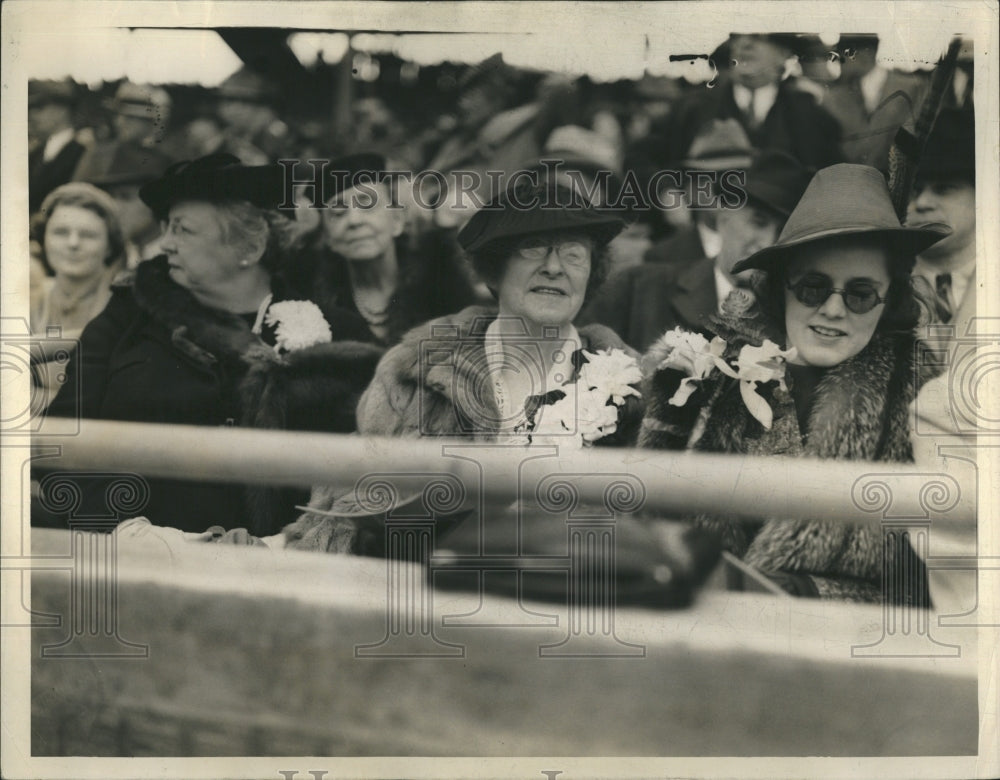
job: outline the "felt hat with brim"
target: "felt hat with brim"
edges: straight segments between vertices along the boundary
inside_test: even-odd
[[[679,164],[684,168],[694,170],[724,171],[734,168],[747,168],[752,160],[753,148],[745,131],[736,119],[713,119],[703,126],[692,141],[686,157]]]
[[[489,204],[475,213],[458,234],[458,242],[467,252],[477,251],[494,242],[543,233],[566,232],[580,232],[590,236],[599,244],[606,244],[624,228],[625,221],[610,212],[588,205],[579,193],[559,183],[544,182],[536,185],[525,183],[508,189],[491,200]]]
[[[786,153],[775,150],[764,150],[757,153],[746,173],[744,190],[751,205],[762,206],[781,217],[783,222],[794,210],[809,183],[810,177],[808,172],[797,159]]]
[[[218,152],[192,161],[179,162],[167,168],[161,177],[142,186],[139,191],[140,198],[159,219],[166,216],[173,205],[181,201],[192,200],[211,202],[246,201],[262,209],[279,209],[285,204],[284,169],[278,165],[246,166],[235,156]],[[294,220],[294,204],[289,203],[284,214]]]
[[[950,233],[950,229],[940,223],[917,226],[903,226],[896,216],[884,177],[876,168],[852,164],[838,164],[818,171],[788,219],[775,244],[737,262],[733,268],[733,273],[754,269],[769,271],[788,261],[800,247],[823,240],[845,236],[870,236],[872,240],[907,257],[913,257]]]
[[[164,122],[172,103],[169,94],[162,88],[125,81],[117,89],[113,99],[104,101],[105,108],[121,115]]]

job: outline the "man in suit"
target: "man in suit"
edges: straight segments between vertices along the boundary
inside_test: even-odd
[[[28,127],[31,146],[29,153],[29,213],[37,212],[46,196],[57,187],[70,181],[86,147],[77,140],[73,120],[73,114],[76,101],[76,87],[71,81],[30,81],[28,92]]]
[[[885,172],[888,167],[888,153],[896,132],[901,126],[913,124],[927,90],[927,79],[919,75],[890,70],[877,62],[878,35],[841,35],[837,48],[841,63],[841,72],[838,79],[829,89],[821,104],[840,123],[843,135],[841,145],[844,161],[873,166]]]
[[[773,34],[737,34],[729,38],[731,68],[720,74],[718,86],[695,90],[679,101],[669,122],[668,141],[672,150],[687,150],[696,134],[710,119],[734,118],[741,124],[754,148],[784,151],[799,160],[804,166],[818,169],[841,161],[839,124],[830,114],[818,105],[814,96],[791,85],[784,77],[787,62],[797,50],[799,38],[793,35]]]
[[[975,296],[976,246],[975,134],[973,113],[968,110],[949,109],[941,112],[930,135],[917,170],[917,179],[907,218],[907,224],[942,223],[953,229],[951,234],[919,255],[913,273],[916,285],[932,292],[935,304],[935,322],[949,323],[966,296]]]
[[[716,208],[695,207],[700,176],[718,176],[729,170],[745,170],[751,164],[753,151],[748,138],[739,123],[735,119],[718,120],[712,119],[695,137],[685,159],[678,162],[685,186],[683,207],[689,212],[691,221],[674,234],[650,247],[643,258],[644,262],[689,262],[706,256],[713,257],[717,254],[719,240],[716,228]]]
[[[728,293],[743,282],[732,275],[732,267],[736,262],[773,243],[808,184],[809,177],[805,169],[793,158],[781,152],[761,152],[746,173],[745,202],[720,206],[717,212],[719,246],[716,255],[693,260],[644,264],[623,271],[611,278],[581,313],[576,324],[602,323],[614,329],[627,344],[643,352],[666,331],[678,326],[705,334],[709,315],[717,311]]]

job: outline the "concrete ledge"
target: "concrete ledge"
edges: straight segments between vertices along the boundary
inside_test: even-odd
[[[432,606],[434,633],[447,657],[357,658],[358,645],[378,645],[401,612],[386,609],[386,564],[382,561],[151,539],[119,545],[116,612],[92,631],[84,602],[71,603],[71,570],[50,569],[32,574],[32,609],[64,616],[63,626],[32,631],[32,755],[123,756],[345,755],[476,756],[975,755],[978,717],[974,646],[962,645],[960,657],[852,658],[851,645],[879,645],[883,612],[878,608],[706,591],[692,609],[677,612],[616,610],[614,632],[626,657],[554,658],[540,654],[540,646],[557,644],[568,636],[567,609],[558,605],[519,605],[503,599],[485,599],[479,615],[520,616],[539,625],[478,627],[442,624],[441,617],[476,610],[477,596],[436,592]],[[71,557],[68,532],[34,530],[32,554]],[[426,651],[428,644],[418,633],[399,637],[402,650]],[[119,657],[57,657],[68,649],[85,653],[122,653]],[[609,642],[583,638],[579,646],[605,652]],[[912,636],[914,652],[936,648]]]

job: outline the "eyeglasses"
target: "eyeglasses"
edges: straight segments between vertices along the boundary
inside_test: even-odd
[[[516,246],[516,250],[523,258],[531,260],[544,260],[554,250],[558,258],[565,263],[576,266],[587,264],[591,257],[590,247],[582,241],[576,240],[566,240],[553,243],[534,239],[524,241]]]
[[[793,293],[797,301],[808,307],[817,307],[823,304],[832,294],[837,293],[841,295],[847,309],[856,314],[866,314],[885,301],[874,287],[863,283],[851,284],[845,289],[834,288],[828,279],[806,277],[794,283],[786,283],[786,287]]]

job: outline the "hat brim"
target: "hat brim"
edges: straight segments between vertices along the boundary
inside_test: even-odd
[[[824,231],[819,231],[762,249],[749,257],[737,262],[731,271],[735,274],[748,270],[771,271],[782,262],[786,261],[792,250],[830,238],[855,235],[862,236],[880,237],[904,255],[915,256],[951,233],[950,227],[939,223],[930,223],[926,225],[894,228],[865,226],[851,227],[844,226]]]
[[[195,172],[189,175],[166,175],[142,186],[139,193],[140,198],[158,218],[166,216],[172,206],[181,201],[200,201],[216,203],[231,201],[245,201],[264,209],[277,209],[284,199],[284,182],[282,169],[278,166],[233,166],[227,169]]]
[[[679,166],[684,169],[691,170],[698,170],[723,171],[733,169],[744,169],[749,168],[753,161],[751,153],[734,153],[723,156],[715,156],[704,158],[687,158],[679,161]]]
[[[624,229],[626,224],[624,220],[615,216],[596,216],[571,210],[526,212],[510,211],[494,211],[484,209],[475,213],[460,233],[458,239],[465,250],[470,252],[477,251],[489,245],[515,238],[548,233],[569,232],[582,232],[591,237],[599,244],[607,244]]]

